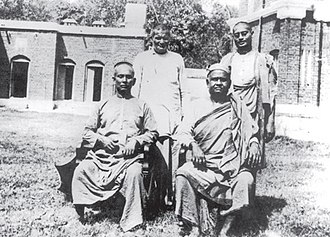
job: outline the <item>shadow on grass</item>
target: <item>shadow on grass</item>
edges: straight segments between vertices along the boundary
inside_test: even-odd
[[[235,236],[240,236],[244,234],[248,234],[248,236],[256,236],[262,232],[267,230],[269,221],[268,218],[273,214],[271,213],[279,211],[287,205],[286,199],[272,197],[268,196],[257,196],[255,202],[255,207],[248,215],[247,213],[243,215],[238,216],[232,228],[231,233]]]
[[[92,225],[96,223],[101,222],[105,220],[112,222],[114,224],[119,224],[125,201],[125,199],[120,195],[115,195],[117,196],[108,199],[108,200],[96,203],[90,207],[90,209],[94,210],[89,212],[85,213],[87,223],[91,224]]]

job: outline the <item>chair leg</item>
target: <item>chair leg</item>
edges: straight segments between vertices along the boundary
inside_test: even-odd
[[[78,215],[79,221],[81,221],[83,223],[85,221],[84,214],[85,206],[83,205],[75,205],[75,209]]]

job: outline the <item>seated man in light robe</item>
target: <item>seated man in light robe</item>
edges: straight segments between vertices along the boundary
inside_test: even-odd
[[[131,89],[135,82],[134,71],[131,64],[127,62],[120,62],[115,65],[114,80],[116,90],[116,94],[105,101],[101,102],[90,118],[85,127],[83,138],[83,146],[90,149],[87,154],[86,158],[79,164],[74,173],[72,184],[72,193],[73,201],[77,212],[82,220],[84,216],[84,207],[108,199],[119,192],[125,198],[125,202],[120,224],[122,230],[126,232],[139,225],[143,222],[142,210],[143,206],[143,196],[145,192],[143,182],[141,158],[141,149],[145,144],[152,143],[157,139],[156,123],[152,114],[146,103],[135,98],[131,94]]]
[[[225,237],[231,225],[236,213],[250,204],[251,193],[254,180],[251,170],[259,165],[261,160],[259,142],[257,138],[258,126],[251,116],[244,103],[229,92],[230,84],[229,70],[219,64],[214,64],[209,69],[207,81],[210,97],[194,101],[189,112],[184,120],[184,124],[180,133],[180,142],[191,150],[191,158],[181,167],[177,170],[176,179],[176,204],[175,213],[178,217],[181,229],[180,234],[185,235],[192,231],[206,233],[209,229],[214,230],[216,222],[210,218],[209,206],[221,206],[220,216],[224,221],[220,234]]]

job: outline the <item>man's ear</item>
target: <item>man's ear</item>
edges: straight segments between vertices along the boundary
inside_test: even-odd
[[[209,79],[207,77],[206,82],[207,87],[209,84]]]
[[[251,34],[253,37],[254,32],[255,31],[251,30]]]
[[[134,86],[136,82],[136,78],[134,77],[132,81],[132,86]]]

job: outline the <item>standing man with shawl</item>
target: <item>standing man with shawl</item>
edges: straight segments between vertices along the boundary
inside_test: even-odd
[[[253,33],[251,26],[246,22],[237,22],[233,28],[233,36],[237,51],[224,56],[220,63],[231,71],[231,79],[234,93],[245,102],[254,120],[257,121],[260,129],[259,134],[260,143],[262,150],[262,161],[261,166],[265,167],[264,149],[265,151],[265,142],[269,142],[275,135],[275,101],[277,77],[271,56],[252,50],[252,39]]]
[[[213,64],[209,69],[207,81],[210,97],[194,101],[190,111],[185,118],[179,137],[182,144],[191,150],[191,158],[181,167],[177,170],[176,181],[176,203],[175,214],[179,217],[180,233],[183,236],[192,232],[201,232],[205,234],[209,231],[213,232],[217,221],[212,218],[212,206],[222,206],[220,213],[223,220],[220,236],[226,236],[236,214],[250,204],[252,188],[254,181],[252,170],[260,165],[261,160],[258,136],[258,126],[251,116],[244,102],[229,92],[230,84],[230,77],[228,69],[218,64]]]
[[[153,48],[137,55],[133,64],[136,74],[137,84],[133,91],[133,95],[146,101],[150,107],[156,119],[159,133],[159,142],[157,142],[158,154],[162,157],[163,165],[167,171],[163,170],[160,179],[160,186],[164,185],[167,186],[167,197],[166,204],[170,205],[172,197],[171,178],[178,166],[178,153],[179,147],[173,136],[176,132],[178,125],[180,124],[184,114],[184,110],[187,106],[189,99],[186,84],[185,68],[183,58],[178,54],[168,50],[170,38],[170,29],[163,25],[158,25],[153,30],[151,36],[153,44]],[[161,196],[165,196],[164,189]]]
[[[106,200],[119,192],[125,199],[125,203],[120,223],[121,227],[125,232],[142,223],[143,221],[142,212],[143,196],[145,192],[143,183],[141,157],[141,149],[143,145],[154,142],[157,138],[156,123],[149,107],[143,102],[131,95],[131,88],[135,84],[134,71],[132,65],[127,62],[120,62],[115,65],[114,80],[116,90],[116,94],[109,99],[99,105],[97,109],[90,118],[85,127],[82,146],[90,149],[87,154],[86,158],[79,164],[74,173],[72,184],[72,191],[73,201],[77,212],[82,220],[84,216],[84,206],[91,205],[97,202]]]

